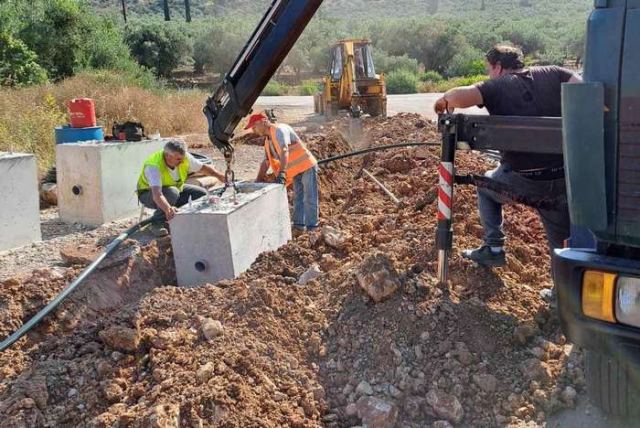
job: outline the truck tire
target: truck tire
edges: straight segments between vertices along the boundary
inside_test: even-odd
[[[612,416],[625,419],[639,415],[638,403],[640,403],[640,369],[607,356],[587,349],[585,354],[586,376],[588,394],[591,401],[606,413]]]

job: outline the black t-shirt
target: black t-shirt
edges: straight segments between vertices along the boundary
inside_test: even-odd
[[[570,80],[573,75],[571,71],[555,66],[531,67],[518,73],[510,74],[475,84],[482,95],[484,105],[491,115],[514,116],[530,116],[561,117],[561,85]],[[504,151],[502,155],[502,161],[511,165],[514,170],[522,170],[559,167],[563,165],[563,155],[533,154]]]

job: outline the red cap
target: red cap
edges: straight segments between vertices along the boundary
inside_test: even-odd
[[[248,124],[245,128],[245,130],[248,130],[254,127],[256,123],[266,120],[267,120],[267,116],[263,114],[255,114],[251,116],[250,116]]]

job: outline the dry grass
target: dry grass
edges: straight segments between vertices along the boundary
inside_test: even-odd
[[[54,127],[68,122],[65,104],[68,99],[83,97],[93,98],[96,103],[96,111],[99,125],[105,129],[105,133],[110,134],[113,122],[123,122],[129,120],[142,122],[149,135],[158,131],[164,136],[192,133],[206,132],[206,121],[202,113],[202,109],[207,96],[204,92],[191,90],[143,89],[130,79],[112,72],[96,72],[82,74],[54,85],[43,85],[20,89],[0,89],[0,151],[18,151],[36,154],[40,171],[44,171],[53,164],[55,156]]]

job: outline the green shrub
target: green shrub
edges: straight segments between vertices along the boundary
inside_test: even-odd
[[[556,50],[550,49],[540,54],[538,61],[538,65],[557,65],[562,66],[565,60],[565,56],[563,53]]]
[[[5,86],[19,86],[44,83],[47,81],[47,73],[37,62],[37,56],[21,41],[16,39],[5,33],[0,33],[0,85]]]
[[[403,94],[418,93],[419,79],[417,75],[409,70],[399,69],[401,70],[395,70],[389,73],[386,78],[387,88],[387,92],[390,94]]]
[[[194,64],[194,71],[199,74],[203,73],[206,71],[216,73],[225,73],[230,69],[241,50],[244,46],[250,34],[250,29],[245,22],[233,19],[229,19],[224,21],[216,21],[200,32],[194,38],[193,58]]]
[[[415,74],[419,73],[419,64],[417,60],[406,55],[398,56],[394,55],[390,55],[382,49],[374,49],[373,54],[376,72],[381,73],[389,73],[393,71],[402,69],[410,71]]]
[[[263,96],[280,96],[287,95],[289,89],[288,85],[272,80],[266,86],[262,93]]]
[[[139,64],[153,70],[160,77],[169,77],[171,73],[191,51],[191,46],[185,33],[175,26],[170,24],[157,22],[139,24],[131,27],[126,34],[125,39],[131,50],[133,57],[137,60]]]
[[[485,62],[483,53],[476,49],[469,47],[462,51],[452,59],[446,71],[447,77],[471,76],[485,73]]]
[[[429,70],[424,73],[422,77],[422,81],[427,82],[436,82],[434,83],[440,82],[444,79],[442,75],[441,76],[438,72],[431,70]]]
[[[438,93],[445,92],[453,88],[461,86],[469,86],[481,81],[487,80],[489,76],[483,75],[476,75],[474,76],[458,77],[440,81],[441,82],[425,82],[420,90],[423,92],[436,92]]]
[[[322,82],[314,80],[306,80],[302,82],[302,83],[299,89],[299,95],[305,96],[314,95],[319,92],[322,88]]]

